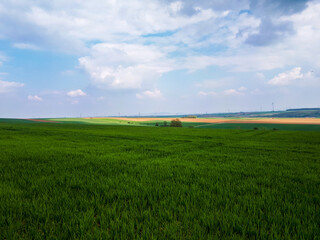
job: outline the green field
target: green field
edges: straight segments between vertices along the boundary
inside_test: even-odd
[[[117,125],[60,123],[35,123],[22,120],[9,121],[1,119],[0,124],[0,239],[320,239],[320,131],[289,131],[229,129],[173,128]]]

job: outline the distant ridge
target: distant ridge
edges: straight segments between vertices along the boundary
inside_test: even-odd
[[[320,108],[298,108],[296,109],[288,109],[285,111],[320,111]]]

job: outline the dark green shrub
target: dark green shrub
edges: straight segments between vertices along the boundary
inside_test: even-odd
[[[175,119],[171,121],[170,127],[182,127],[182,124],[180,120],[179,119]]]

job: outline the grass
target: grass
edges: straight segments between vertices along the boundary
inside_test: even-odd
[[[320,164],[319,160],[320,148],[320,131],[231,130],[187,128],[162,128],[76,124],[26,123],[22,121],[11,122],[7,120],[0,123],[0,239],[320,239]]]

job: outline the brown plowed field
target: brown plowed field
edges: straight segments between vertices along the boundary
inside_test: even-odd
[[[200,118],[178,118],[183,122],[189,122],[210,123],[253,123],[274,124],[311,124],[320,125],[320,118],[270,118],[248,119],[226,119],[218,118],[214,119],[214,118],[210,119]],[[139,121],[137,122],[152,121],[156,120],[159,121],[170,121],[177,118],[109,118],[111,119],[115,119],[129,121]]]

